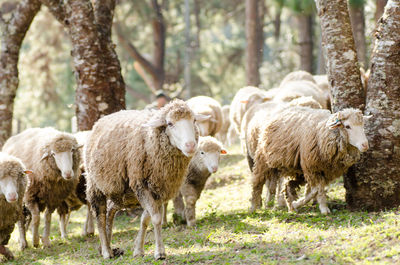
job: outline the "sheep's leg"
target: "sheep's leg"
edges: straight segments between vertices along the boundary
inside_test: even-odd
[[[187,224],[190,228],[191,227],[195,226],[196,221],[195,214],[195,210],[197,199],[195,196],[187,196],[189,197],[185,197],[186,208],[185,209],[185,213]]]
[[[294,209],[298,209],[300,207],[304,206],[306,204],[313,198],[317,195],[318,191],[318,187],[311,187],[311,188],[310,192],[306,194],[303,198],[297,199],[299,200],[294,201],[292,205],[293,205]]]
[[[156,247],[155,251],[154,256],[156,260],[165,259],[166,257],[164,244],[163,243],[161,231],[162,231],[162,209],[163,205],[154,205],[154,207],[151,207],[150,210],[151,219],[154,229]]]
[[[58,217],[60,217],[59,222],[60,226],[61,238],[65,239],[67,236],[66,228],[67,224],[67,216],[66,214],[62,214]]]
[[[252,184],[252,197],[250,201],[251,201],[251,207],[250,212],[254,212],[257,209],[261,207],[262,201],[261,197],[264,183],[266,182],[266,180],[265,176],[261,176],[256,174],[254,174]]]
[[[44,247],[50,247],[51,245],[49,238],[51,225],[51,216],[53,211],[52,211],[47,208],[45,212],[45,224],[42,238],[42,242]]]
[[[22,212],[17,223],[18,224],[19,236],[19,242],[21,250],[23,250],[27,248],[28,244],[27,245],[26,234],[25,220],[25,216]]]
[[[39,233],[40,217],[40,213],[38,204],[35,203],[30,206],[29,209],[32,215],[32,226],[33,242],[33,246],[37,248],[39,245]]]
[[[165,226],[167,225],[167,212],[168,202],[166,202],[163,206],[163,216],[162,225]]]
[[[0,254],[4,255],[5,256],[7,260],[13,260],[14,258],[13,254],[12,253],[8,248],[3,245],[0,245]]]
[[[267,193],[266,194],[265,207],[272,206],[274,201],[278,184],[278,177],[274,175],[275,176],[271,176],[268,180],[267,178],[265,184]]]
[[[176,197],[175,197],[173,201],[174,209],[174,213],[173,217],[175,225],[176,224],[181,224],[185,219],[185,205],[183,199],[182,193],[180,191]]]
[[[284,193],[283,188],[283,182],[284,178],[283,177],[279,177],[277,181],[276,194],[276,199],[278,207],[285,207],[287,205],[286,202]]]
[[[93,214],[92,214],[90,205],[88,202],[87,207],[87,215],[83,230],[82,234],[83,236],[87,236],[94,235],[94,225]]]
[[[318,200],[320,210],[322,214],[329,214],[330,212],[330,210],[327,205],[326,195],[325,188],[323,184],[320,184],[318,187],[317,202]]]
[[[144,254],[144,242],[148,225],[151,219],[151,217],[147,210],[144,210],[141,217],[141,222],[139,231],[134,244],[134,256],[143,256]]]

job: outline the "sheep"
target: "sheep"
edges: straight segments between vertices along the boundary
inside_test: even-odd
[[[209,119],[202,121],[196,121],[197,126],[199,127],[200,135],[203,136],[215,136],[215,134],[219,132],[222,126],[223,120],[221,107],[220,103],[212,98],[205,96],[199,96],[191,98],[187,101],[188,106],[192,109],[194,113],[209,116]]]
[[[368,141],[363,130],[363,116],[361,110],[351,109],[345,109],[333,114],[326,110],[311,109],[304,107],[290,107],[278,112],[264,120],[265,124],[260,131],[258,142],[254,157],[251,209],[254,210],[260,207],[262,187],[266,180],[270,179],[279,174],[288,180],[292,177],[303,176],[308,186],[309,190],[304,198],[292,202],[289,195],[285,197],[289,212],[297,209],[316,196],[321,213],[326,214],[331,213],[326,202],[325,186],[333,180],[346,172],[348,168],[359,160],[361,152],[365,152],[368,148]],[[286,181],[284,189],[288,194],[289,181]]]
[[[8,139],[3,147],[3,151],[21,159],[24,164],[35,172],[29,175],[29,180],[24,199],[24,203],[32,216],[33,247],[39,247],[39,236],[38,232],[40,220],[40,212],[45,210],[45,224],[42,241],[44,247],[50,247],[51,244],[49,239],[51,220],[51,215],[63,202],[71,193],[76,185],[80,162],[78,143],[72,134],[61,132],[53,128],[31,128],[23,132]]]
[[[303,80],[297,81],[289,81],[285,83],[279,87],[279,92],[277,92],[273,99],[275,101],[288,102],[294,99],[304,96],[311,96],[315,100],[325,109],[327,108],[327,101],[326,97],[321,89],[314,82]]]
[[[222,123],[221,128],[217,134],[216,133],[215,137],[224,144],[232,145],[231,144],[231,139],[227,138],[229,130],[231,124],[229,118],[230,105],[225,105],[221,107],[222,113]]]
[[[255,153],[258,143],[260,131],[266,120],[278,111],[281,111],[285,108],[296,106],[303,106],[321,110],[322,106],[311,97],[300,97],[288,103],[268,102],[251,107],[246,113],[242,122],[242,134],[241,138],[245,141],[247,152],[247,158],[251,172],[253,167]],[[266,182],[267,192],[266,205],[273,200],[276,190],[280,191],[280,180],[271,178],[270,180]],[[278,191],[278,204],[282,206],[286,205],[280,193]]]
[[[85,147],[85,165],[87,172],[87,197],[89,202],[94,210],[97,222],[103,258],[110,258],[123,254],[119,248],[111,250],[110,246],[112,231],[113,219],[118,208],[134,208],[140,205],[144,209],[138,234],[135,241],[134,256],[144,255],[144,241],[146,230],[151,219],[154,227],[156,246],[154,255],[156,259],[164,259],[166,255],[161,235],[161,225],[164,203],[176,196],[184,180],[190,161],[196,150],[198,138],[198,130],[194,123],[208,118],[203,115],[195,114],[184,101],[176,99],[159,110],[121,111],[104,117],[97,121]]]
[[[313,75],[313,77],[316,83],[321,90],[322,90],[327,103],[327,109],[331,110],[331,108],[332,96],[328,79],[327,75]]]
[[[280,87],[283,87],[287,82],[298,81],[308,81],[313,83],[317,83],[316,82],[313,76],[308,72],[301,70],[297,71],[295,71],[288,74],[284,77],[280,84]]]
[[[76,211],[80,209],[83,205],[87,205],[88,208],[86,222],[85,222],[82,234],[83,236],[92,235],[94,234],[94,229],[93,216],[91,213],[90,206],[87,202],[86,197],[86,185],[85,170],[83,161],[83,148],[79,148],[81,161],[80,168],[80,174],[78,180],[74,189],[62,205],[56,209],[60,217],[60,229],[62,238],[66,238],[67,236],[66,228],[68,223],[71,211]],[[86,143],[91,131],[81,131],[73,134],[77,141],[79,146],[84,146]]]
[[[218,170],[218,167],[220,158],[220,154],[226,154],[227,152],[222,146],[222,144],[215,138],[208,136],[208,137],[199,137],[198,147],[189,165],[188,172],[183,185],[181,186],[180,191],[173,201],[174,207],[174,216],[175,222],[178,218],[186,221],[186,222],[189,227],[194,226],[196,221],[195,214],[196,201],[199,199],[202,191],[209,177]],[[166,203],[165,207],[164,218],[164,223],[166,223]]]
[[[273,94],[269,98],[265,93],[265,92],[260,89],[256,87],[251,86],[247,86],[240,89],[235,95],[231,103],[229,118],[230,116],[230,121],[236,131],[237,135],[240,135],[241,123],[243,117],[248,109],[252,106],[273,99]]]
[[[17,158],[0,151],[0,230],[0,254],[4,255],[9,260],[13,259],[14,257],[11,251],[5,246],[7,245],[16,222],[18,222],[18,226],[20,230],[20,246],[22,250],[27,247],[23,222],[24,221],[23,210],[23,199],[27,182],[25,173],[26,174],[32,173],[26,169],[22,162]]]

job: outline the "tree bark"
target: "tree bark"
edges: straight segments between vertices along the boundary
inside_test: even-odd
[[[351,209],[379,210],[400,205],[400,88],[400,2],[396,0],[389,0],[379,24],[376,35],[375,47],[371,58],[371,74],[368,83],[366,113],[373,115],[366,127],[366,133],[369,140],[370,149],[362,159],[347,175],[345,179],[346,195],[346,200]]]
[[[96,121],[103,116],[120,110],[125,108],[125,84],[122,78],[120,64],[114,49],[114,45],[111,40],[111,26],[115,4],[115,0],[100,0],[94,1],[94,8],[89,0],[71,0],[66,2],[50,0],[42,0],[43,3],[47,5],[53,14],[67,29],[72,43],[73,49],[71,53],[74,59],[75,77],[77,82],[77,86],[75,99],[76,107],[76,113],[79,130],[90,130]]]
[[[339,0],[316,0],[322,31],[323,45],[326,49],[327,67],[327,71],[333,97],[332,108],[334,112],[349,107],[364,109],[364,99],[357,57],[355,49],[348,10],[347,1]]]
[[[246,0],[246,8],[245,6],[246,18],[245,24],[246,32],[246,73],[247,85],[257,86],[260,84],[259,61],[259,48],[260,39],[259,34],[260,32],[258,6],[259,8],[259,0]]]
[[[354,6],[350,5],[350,16],[353,33],[356,49],[359,62],[363,65],[364,68],[368,68],[367,55],[367,51],[365,35],[365,21],[364,10],[364,6],[363,4],[359,6]]]
[[[375,16],[375,22],[377,26],[378,22],[382,15],[384,11],[385,5],[387,4],[387,0],[376,0],[376,9],[375,14],[374,18]]]
[[[0,12],[1,38],[0,69],[0,150],[6,140],[10,137],[12,129],[13,107],[17,89],[19,84],[18,67],[19,54],[22,42],[35,16],[40,9],[41,3],[36,0],[21,0],[9,20],[5,22]]]
[[[299,45],[300,65],[300,69],[308,72],[313,74],[313,38],[312,19],[312,15],[297,14],[297,20],[299,36]]]

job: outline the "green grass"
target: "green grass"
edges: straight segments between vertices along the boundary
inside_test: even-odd
[[[400,218],[398,209],[376,213],[358,212],[349,212],[346,208],[344,200],[345,193],[341,179],[331,185],[328,193],[331,216],[322,216],[316,206],[308,205],[296,213],[288,213],[286,209],[262,209],[252,214],[248,213],[250,193],[250,174],[245,160],[238,146],[234,146],[222,160],[220,170],[209,181],[197,205],[197,228],[188,228],[181,226],[175,226],[170,222],[168,227],[162,230],[168,259],[156,262],[153,257],[154,251],[154,233],[150,230],[146,238],[145,253],[144,258],[134,258],[132,254],[134,241],[139,225],[139,218],[133,219],[126,216],[116,217],[112,246],[125,249],[125,256],[110,260],[102,260],[97,249],[99,242],[97,236],[86,238],[81,236],[86,208],[72,214],[69,229],[69,239],[61,240],[58,228],[58,215],[53,215],[51,239],[53,246],[49,249],[36,249],[30,248],[22,252],[18,250],[18,232],[14,230],[9,246],[16,256],[16,261],[5,264],[391,264],[400,263]],[[31,246],[31,233],[28,231],[28,241]],[[171,209],[169,209],[168,220],[171,221]]]

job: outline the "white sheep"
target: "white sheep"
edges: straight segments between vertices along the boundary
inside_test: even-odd
[[[79,147],[75,137],[71,134],[58,131],[52,128],[32,128],[24,131],[8,139],[3,147],[3,151],[21,159],[25,166],[34,171],[29,176],[29,180],[26,192],[24,198],[24,203],[32,215],[32,225],[33,243],[34,247],[38,247],[39,243],[39,234],[40,212],[45,210],[45,226],[42,238],[42,242],[45,247],[51,246],[49,238],[52,213],[58,208],[73,191],[76,184],[80,164]]]
[[[290,201],[291,196],[286,196],[289,210],[297,209],[316,196],[322,214],[326,214],[330,212],[326,202],[325,186],[333,180],[346,172],[348,168],[359,160],[360,154],[368,149],[368,142],[363,129],[363,116],[360,110],[352,109],[345,109],[336,113],[332,114],[327,110],[321,110],[302,107],[290,107],[276,113],[265,120],[265,124],[260,131],[258,142],[254,157],[253,175],[252,210],[258,209],[261,205],[261,194],[263,185],[267,179],[274,178],[278,175],[296,179],[296,176],[303,176],[309,189],[305,197],[294,202]],[[290,186],[287,181],[284,188],[288,194]]]
[[[14,229],[15,223],[18,222],[18,226],[20,230],[20,244],[22,250],[27,247],[24,229],[23,199],[27,182],[25,174],[32,172],[27,170],[21,161],[15,157],[0,151],[0,230],[0,254],[4,255],[9,260],[13,259],[14,257],[11,251],[6,246]]]
[[[197,126],[199,127],[200,135],[203,136],[213,136],[220,131],[223,121],[222,113],[222,109],[220,103],[210,97],[204,96],[195,96],[197,97],[190,98],[187,102],[188,106],[192,109],[194,113],[210,117],[208,119],[201,121],[196,121]]]
[[[197,148],[198,132],[194,122],[206,118],[202,115],[195,115],[185,102],[178,100],[174,100],[159,110],[121,111],[101,118],[94,126],[85,149],[85,165],[87,172],[87,197],[96,215],[101,245],[101,253],[104,258],[109,258],[122,254],[119,249],[111,249],[110,245],[112,233],[113,220],[116,212],[119,208],[134,208],[140,205],[144,209],[141,219],[140,229],[135,242],[134,255],[144,255],[144,241],[147,227],[151,219],[153,224],[156,244],[154,255],[156,259],[165,259],[165,250],[161,235],[161,225],[163,214],[163,204],[176,196],[185,178],[189,163]]]
[[[231,145],[231,139],[228,138],[228,134],[230,126],[231,125],[229,117],[230,105],[225,105],[221,107],[222,113],[222,123],[221,128],[217,134],[216,133],[215,137],[224,144]]]

